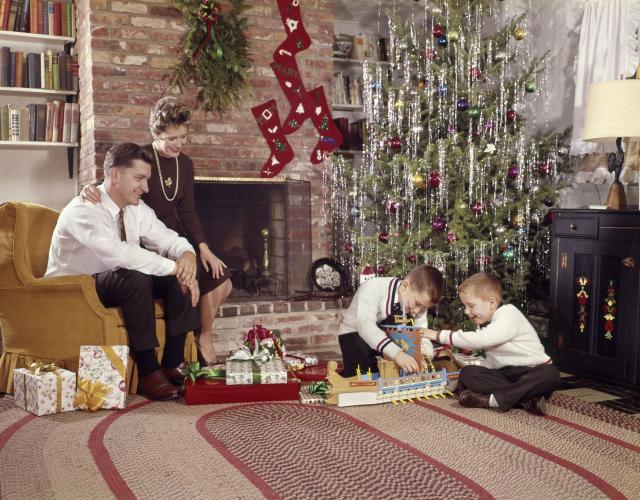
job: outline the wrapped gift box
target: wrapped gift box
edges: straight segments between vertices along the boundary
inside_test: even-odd
[[[187,381],[185,385],[185,403],[191,405],[251,402],[272,401],[297,401],[299,397],[300,385],[298,381],[289,381],[283,384],[227,385],[224,381],[200,379],[194,382]]]
[[[293,353],[288,353],[286,358],[292,358],[301,360],[304,363],[305,367],[313,366],[317,365],[319,361],[317,356],[313,354],[305,353],[295,352]]]
[[[104,383],[109,388],[102,409],[124,409],[127,393],[125,378],[129,352],[129,346],[81,346],[80,350],[78,380],[87,379]]]
[[[76,374],[67,370],[58,368],[54,371],[41,372],[37,375],[28,369],[24,368],[14,369],[14,399],[17,406],[39,416],[64,412],[74,410],[74,398],[76,391]]]
[[[310,386],[303,386],[300,390],[300,402],[304,404],[324,404],[328,396],[325,394],[320,394],[316,393],[316,394],[310,392]]]
[[[287,372],[282,359],[275,358],[263,363],[257,363],[246,360],[228,360],[226,364],[226,384],[231,385],[264,384],[286,384],[287,380]]]

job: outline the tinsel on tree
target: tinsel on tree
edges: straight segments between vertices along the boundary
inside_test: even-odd
[[[332,213],[334,217],[336,252],[349,271],[355,287],[359,276],[367,266],[379,276],[403,276],[417,264],[428,263],[442,270],[446,280],[445,296],[438,308],[438,318],[457,323],[464,318],[456,298],[456,288],[467,276],[484,270],[502,279],[506,301],[527,309],[526,290],[530,277],[548,274],[548,230],[545,226],[545,215],[554,202],[560,172],[568,162],[568,150],[562,144],[568,134],[533,135],[532,118],[526,114],[533,101],[544,100],[545,57],[532,57],[528,43],[525,16],[512,19],[499,27],[498,3],[485,0],[449,0],[427,3],[423,11],[408,22],[389,16],[389,51],[391,66],[363,63],[363,101],[366,121],[362,163],[334,156],[332,167]]]

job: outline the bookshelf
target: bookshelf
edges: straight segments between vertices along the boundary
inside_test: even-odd
[[[40,12],[41,16],[28,19],[27,31],[40,31],[36,33],[0,29],[0,50],[4,51],[0,58],[4,66],[0,66],[0,72],[4,71],[0,85],[0,148],[20,152],[21,158],[41,163],[46,159],[34,151],[51,150],[50,161],[58,161],[59,153],[52,153],[65,148],[68,179],[73,179],[76,151],[79,145],[79,108],[77,104],[77,60],[72,55],[72,48],[75,42],[75,37],[42,33],[48,30],[48,22],[44,22],[45,13]],[[64,24],[57,19],[53,31],[66,33],[75,32],[75,20],[72,3],[68,2],[63,8]],[[11,57],[8,70],[5,61],[7,54]],[[33,151],[36,156],[30,155],[28,151]],[[49,21],[54,18],[49,12]],[[46,1],[38,5],[47,6]],[[15,120],[12,114],[20,116]]]

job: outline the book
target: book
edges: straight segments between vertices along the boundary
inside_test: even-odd
[[[0,108],[0,140],[5,141],[10,140],[9,121],[10,105],[2,105]]]
[[[10,47],[0,47],[0,86],[8,86],[10,79],[10,62],[11,64]]]
[[[79,103],[71,103],[71,119],[70,132],[69,143],[77,143],[79,136]]]
[[[36,134],[37,112],[37,105],[32,103],[27,105],[29,113],[29,141],[36,141]]]
[[[36,112],[36,141],[45,141],[46,137],[47,106],[48,105],[44,104],[36,104],[37,111]]]
[[[65,143],[69,143],[70,141],[71,120],[71,116],[72,112],[71,113],[72,103],[62,103],[63,108],[62,131],[62,136],[61,141]]]
[[[16,10],[16,15],[15,22],[13,28],[9,27],[14,31],[21,31],[21,26],[23,14],[24,6],[24,1],[26,0],[15,0],[17,5]]]
[[[33,53],[27,53],[27,78],[28,88],[39,88],[38,69],[40,65],[39,60],[39,54]]]
[[[48,28],[48,34],[51,35],[55,35],[55,20],[54,3],[48,0],[47,5]]]
[[[61,28],[62,19],[61,16],[62,12],[61,11],[61,4],[57,2],[56,2],[52,5],[54,5],[54,32],[53,34],[58,36],[62,35]]]
[[[28,30],[30,10],[30,0],[23,0],[23,8],[21,17],[20,22],[20,32],[27,32]]]
[[[47,35],[49,34],[48,21],[48,1],[46,0],[42,0],[41,11],[42,23],[43,21],[42,33]]]
[[[15,25],[16,21],[18,4],[18,0],[8,0],[6,1],[10,3],[10,11],[8,21],[8,23],[5,29],[8,30],[14,30]]]
[[[51,125],[52,127],[51,142],[62,142],[62,124],[63,110],[61,110],[61,102],[55,99],[52,104],[53,104],[53,113]]]
[[[0,25],[3,30],[6,30],[8,25],[10,9],[10,0],[0,0]]]
[[[20,113],[20,121],[21,125],[20,132],[20,141],[29,141],[29,110],[27,106],[22,106],[19,111]]]
[[[10,61],[9,82],[9,86],[14,87],[16,86],[16,52],[10,52]]]
[[[16,108],[11,107],[9,116],[10,128],[10,141],[20,141],[21,131],[20,114],[20,110]]]
[[[16,52],[16,74],[15,87],[25,87],[24,76],[24,56],[23,52]]]
[[[46,64],[45,53],[40,53],[40,58],[39,60],[40,64],[38,77],[38,81],[39,85],[36,88],[46,89]]]

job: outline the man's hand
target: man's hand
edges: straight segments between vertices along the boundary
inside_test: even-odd
[[[83,187],[83,188],[79,195],[83,202],[88,201],[94,204],[98,204],[101,199],[101,193],[99,189],[95,186],[90,184]]]
[[[196,279],[196,257],[194,253],[186,250],[176,261],[175,275],[181,285],[187,285]]]
[[[213,254],[209,248],[204,242],[199,245],[200,254],[200,258],[204,268],[207,272],[211,272],[213,278],[218,278],[224,275],[224,268],[227,268],[226,264]]]
[[[438,342],[438,332],[434,330],[426,328],[421,331],[423,337],[427,338],[432,341],[437,342]]]
[[[415,373],[419,371],[419,366],[416,359],[402,351],[399,351],[394,358],[394,361],[398,367],[402,369],[406,373]]]
[[[199,287],[196,279],[184,284],[180,283],[181,288],[183,293],[191,293],[191,302],[193,307],[196,307],[199,301],[200,295]]]

